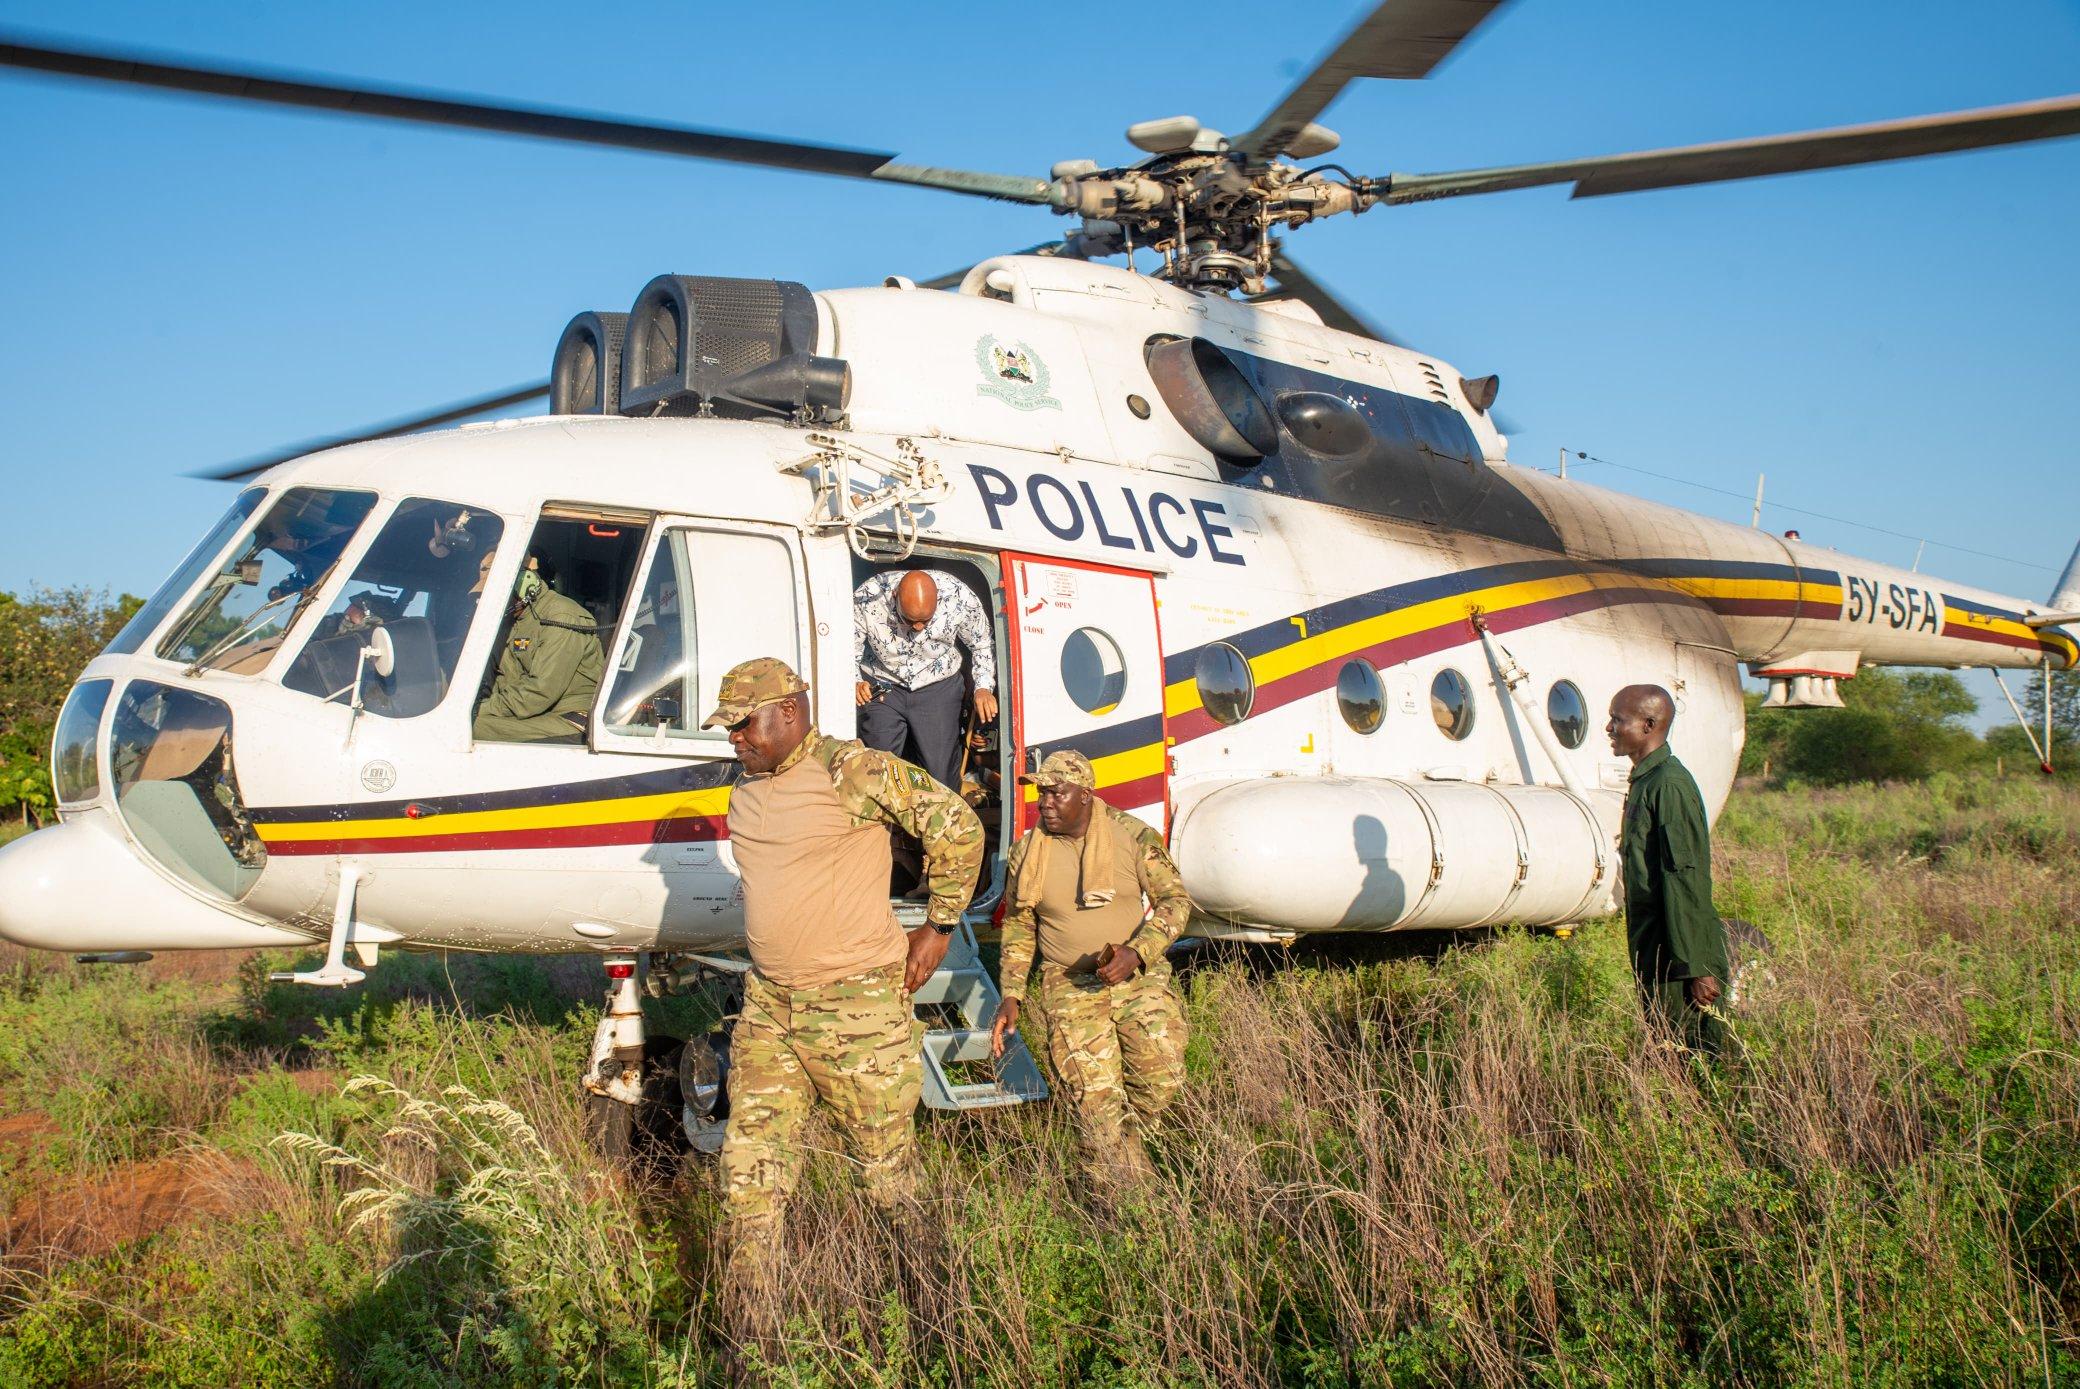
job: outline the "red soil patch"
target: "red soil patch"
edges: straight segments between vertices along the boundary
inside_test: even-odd
[[[94,1179],[72,1179],[62,1187],[29,1195],[19,1202],[0,1234],[0,1261],[57,1261],[98,1256],[183,1222],[227,1214],[242,1204],[239,1190],[258,1175],[249,1165],[214,1154],[182,1154],[124,1166]]]
[[[32,1112],[0,1119],[0,1157],[10,1156],[10,1149],[38,1147],[57,1132],[56,1126],[44,1113]]]

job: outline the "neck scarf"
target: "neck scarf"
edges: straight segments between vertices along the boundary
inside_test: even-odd
[[[1114,881],[1113,828],[1105,806],[1094,801],[1081,847],[1077,900],[1081,907],[1092,908],[1109,904],[1115,896]],[[1016,908],[1036,907],[1045,887],[1049,858],[1058,838],[1042,829],[1035,837],[1021,865],[1013,896]]]

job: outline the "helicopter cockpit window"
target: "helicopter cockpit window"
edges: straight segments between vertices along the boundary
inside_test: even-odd
[[[106,648],[107,654],[130,654],[136,652],[166,618],[183,595],[197,582],[212,559],[246,523],[265,498],[265,489],[254,488],[241,494],[218,522],[192,550],[146,604],[135,613]]]
[[[289,689],[350,703],[358,683],[364,707],[370,713],[399,718],[424,714],[440,703],[453,683],[460,654],[504,529],[498,516],[444,501],[415,498],[401,502],[370,546],[283,679]],[[364,659],[363,652],[376,650],[376,632],[383,633],[386,660]]]
[[[166,659],[191,663],[195,668],[250,673],[263,668],[276,652],[376,503],[373,493],[296,488],[284,493],[270,506],[158,645],[157,654]]]
[[[663,538],[645,577],[605,707],[604,725],[612,732],[646,736],[693,733],[700,717],[692,709],[692,677],[696,669],[697,638],[686,598],[693,592],[685,547],[686,531],[673,531]]]

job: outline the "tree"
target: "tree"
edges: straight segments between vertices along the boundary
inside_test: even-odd
[[[2041,667],[2034,672],[2019,701],[2027,727],[2012,723],[2001,725],[1988,731],[1986,741],[1990,749],[2017,767],[2036,762],[2037,756],[2031,734],[2040,743],[2043,737],[2042,704],[2045,675]],[[2052,680],[2052,763],[2062,774],[2080,769],[2080,671],[2057,674]]]
[[[46,759],[59,711],[80,670],[102,650],[143,602],[128,594],[110,601],[106,593],[77,588],[55,590],[38,588],[20,596],[0,591],[0,811],[13,811],[25,820],[43,818],[55,803]]]
[[[1844,709],[1761,710],[1752,695],[1748,742],[1742,765],[1743,771],[1759,771],[1765,757],[1776,774],[1824,784],[1916,779],[1943,768],[1961,765],[1972,757],[1979,740],[1961,721],[1977,710],[1977,702],[1955,674],[1936,671],[1897,672],[1873,667],[1840,684]]]

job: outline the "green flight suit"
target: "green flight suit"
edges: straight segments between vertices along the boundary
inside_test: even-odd
[[[600,686],[604,660],[593,614],[577,602],[543,587],[515,620],[500,656],[491,693],[477,709],[473,729],[474,738],[500,742],[583,741],[587,717]]]
[[[1686,981],[1701,977],[1716,977],[1724,989],[1731,984],[1725,930],[1713,907],[1709,830],[1701,795],[1692,776],[1665,744],[1639,761],[1631,772],[1621,836],[1625,912],[1631,960],[1647,1012],[1675,1030],[1687,1046],[1716,1056],[1724,1045],[1724,1029],[1719,1019],[1690,1002]]]

